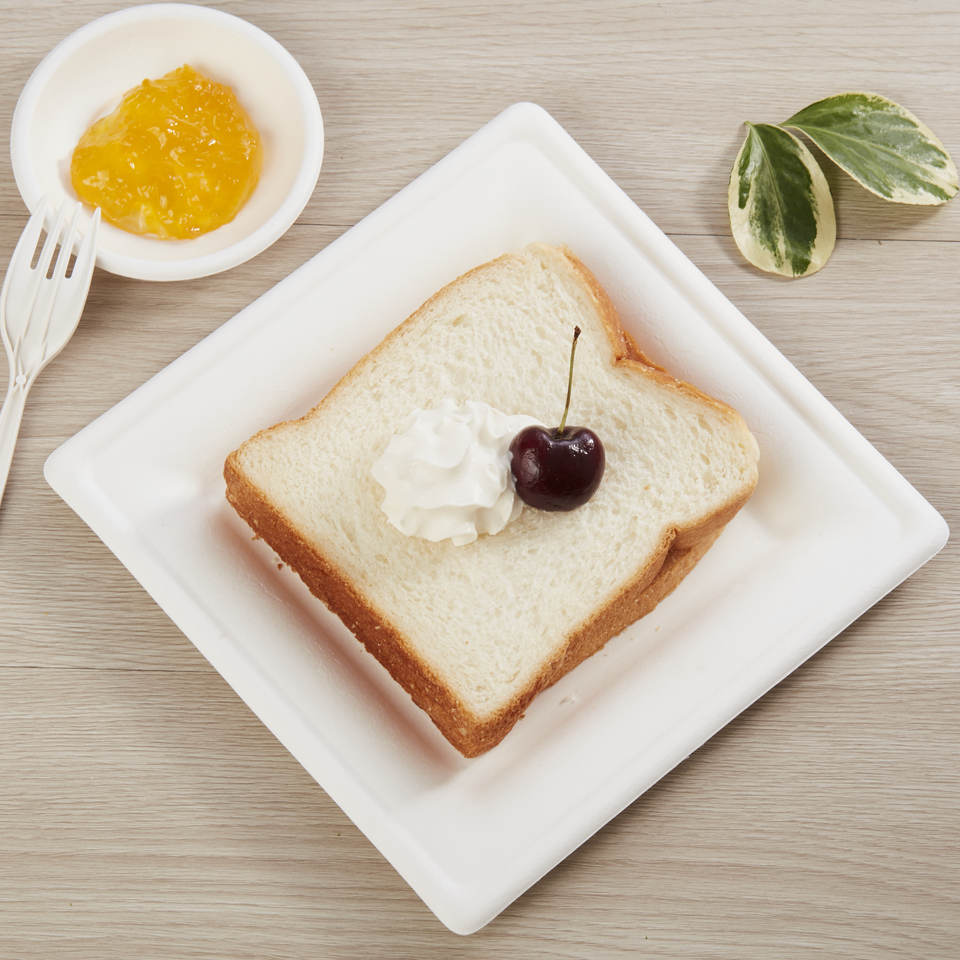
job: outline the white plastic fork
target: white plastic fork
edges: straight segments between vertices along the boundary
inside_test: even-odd
[[[79,234],[81,205],[67,201],[59,208],[53,229],[48,232],[36,266],[31,266],[50,204],[45,197],[27,224],[11,258],[0,296],[0,335],[8,357],[9,375],[6,397],[0,413],[0,501],[3,496],[28,392],[41,371],[64,348],[76,329],[87,297],[94,265],[96,240],[101,212],[96,210],[87,228],[70,276],[65,274]],[[59,247],[56,263],[52,258]]]

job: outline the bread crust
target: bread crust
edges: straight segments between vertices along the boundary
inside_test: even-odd
[[[311,592],[330,608],[431,719],[446,739],[466,757],[476,757],[499,743],[514,726],[534,697],[604,646],[607,641],[654,608],[679,585],[754,491],[756,478],[718,510],[687,527],[666,529],[656,552],[629,581],[571,633],[529,684],[501,709],[486,717],[477,717],[419,655],[414,647],[338,568],[332,560],[300,536],[296,528],[245,475],[238,459],[243,446],[228,456],[224,468],[227,499],[242,518],[300,576]],[[613,351],[613,364],[630,368],[714,407],[747,430],[737,411],[671,375],[645,357],[622,323],[606,292],[591,273],[568,249],[533,245],[553,255],[559,254],[587,288],[601,317]],[[426,306],[445,292],[445,286],[382,341],[365,359],[373,358],[393,337],[398,337]],[[513,255],[507,254],[458,277],[452,284]],[[356,365],[335,385],[321,404],[355,375]],[[312,417],[316,406],[300,420]],[[260,431],[248,443],[267,431]]]

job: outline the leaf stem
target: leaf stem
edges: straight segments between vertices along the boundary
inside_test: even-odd
[[[573,336],[569,366],[567,391],[565,405],[562,418],[558,430],[558,434],[563,434],[570,405],[575,352],[578,339],[581,333],[581,328],[575,325]]]

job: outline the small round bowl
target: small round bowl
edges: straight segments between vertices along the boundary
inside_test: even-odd
[[[77,200],[68,176],[72,152],[81,135],[93,121],[113,110],[124,93],[147,78],[158,77],[186,63],[232,88],[260,133],[263,146],[263,169],[256,189],[233,221],[209,233],[190,240],[163,240],[135,235],[103,222],[99,233],[97,265],[112,273],[145,280],[179,280],[210,275],[234,267],[263,251],[290,227],[312,194],[321,166],[324,143],[322,116],[312,85],[295,59],[272,37],[246,21],[214,9],[186,4],[153,4],[129,8],[97,19],[68,36],[38,65],[23,90],[13,116],[10,150],[17,186],[29,210],[34,212],[43,196],[52,197],[54,210],[64,198]]]

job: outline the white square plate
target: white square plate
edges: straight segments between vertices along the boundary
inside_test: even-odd
[[[306,264],[53,453],[44,470],[51,485],[99,535],[220,673],[395,867],[443,923],[460,934],[476,931],[634,799],[938,551],[948,537],[944,520],[718,291],[545,112],[529,103],[510,108]],[[606,287],[631,332],[654,361],[739,408],[760,442],[762,476],[754,496],[683,585],[658,608],[538,698],[504,743],[479,759],[464,761],[351,635],[251,533],[225,502],[221,469],[227,453],[259,428],[305,412],[369,349],[446,281],[477,264],[534,240],[568,244]]]

